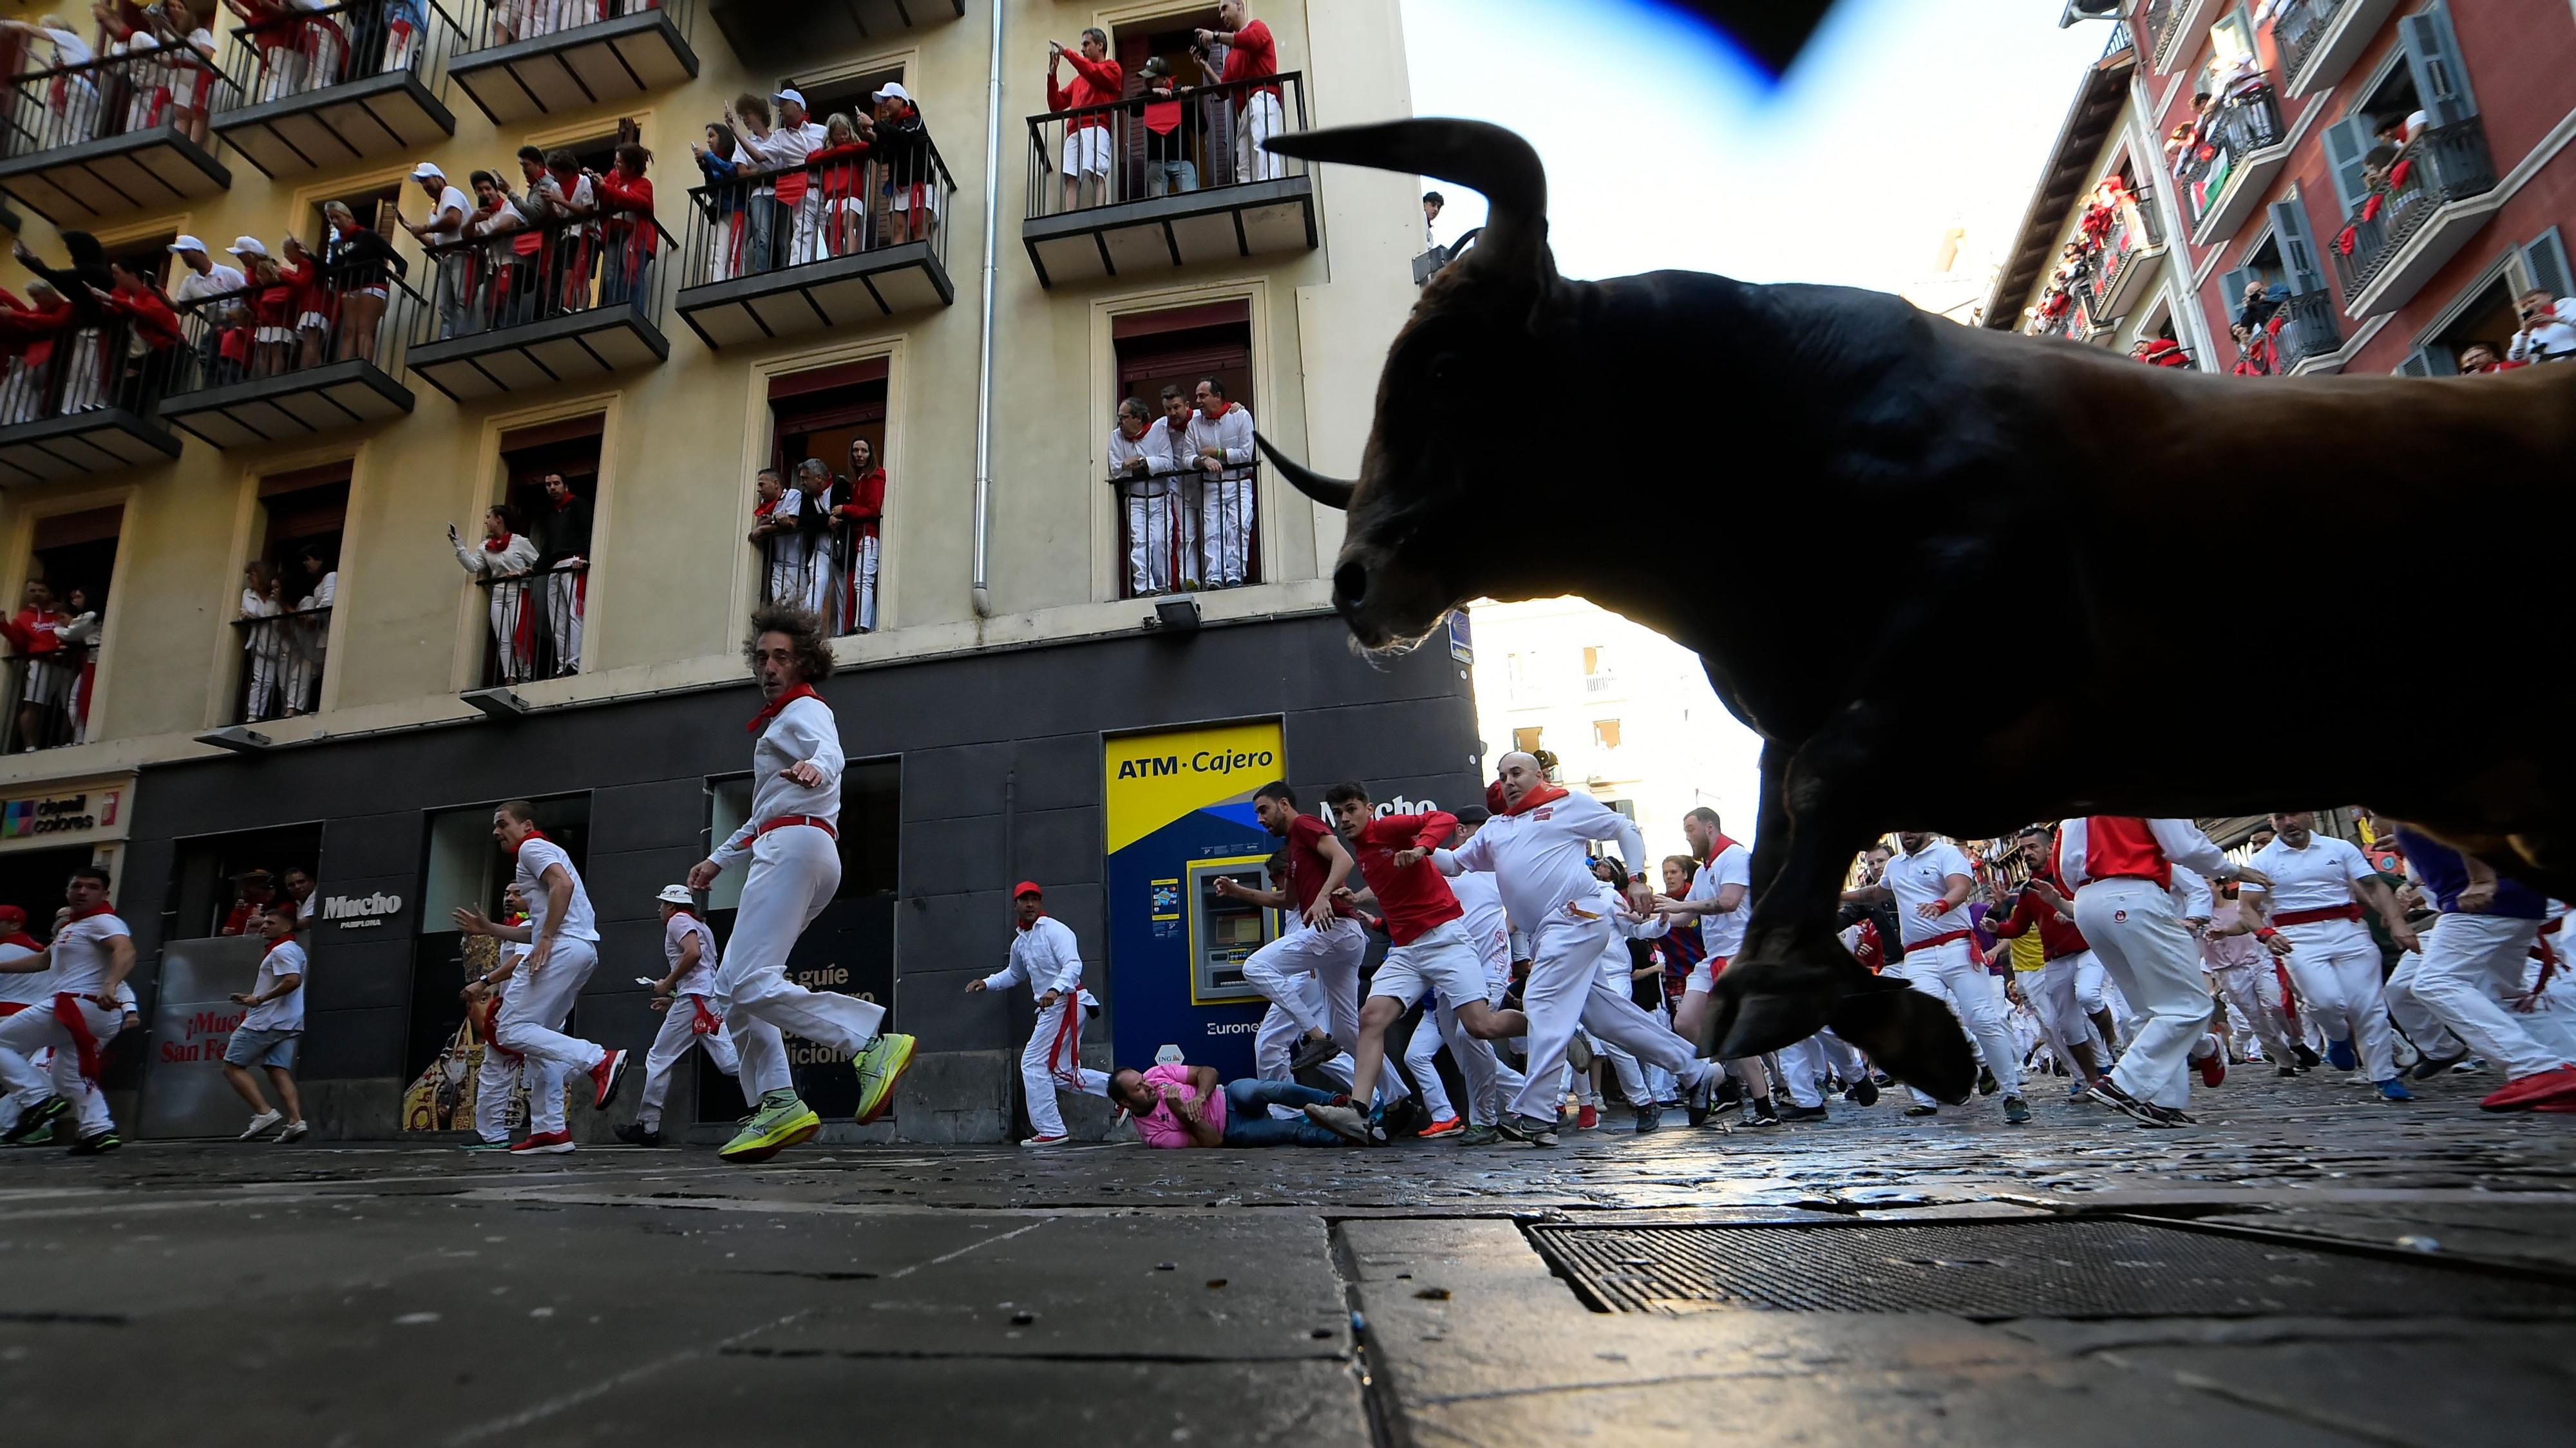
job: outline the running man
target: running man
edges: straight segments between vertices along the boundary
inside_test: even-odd
[[[831,672],[832,660],[815,613],[775,603],[754,611],[746,654],[767,703],[752,719],[754,805],[747,821],[708,859],[691,868],[688,887],[703,892],[732,862],[751,860],[735,926],[717,978],[715,1001],[740,1060],[740,1080],[755,1109],[718,1156],[740,1165],[762,1161],[819,1133],[821,1120],[794,1091],[784,1033],[849,1053],[861,1090],[854,1120],[863,1126],[880,1118],[914,1054],[913,1036],[880,1032],[884,1007],[846,994],[811,991],[787,979],[785,963],[798,938],[832,901],[842,874],[836,838],[844,760],[835,717],[811,685]]]
[[[2364,903],[2379,914],[2400,950],[2420,953],[2422,945],[2394,898],[2356,846],[2344,840],[2314,834],[2314,814],[2303,811],[2270,815],[2276,838],[2252,855],[2253,872],[2245,874],[2238,899],[2254,935],[2288,963],[2301,1010],[2328,1035],[2327,1059],[2340,1071],[2362,1066],[2383,1100],[2398,1103],[2415,1099],[2398,1075],[2384,995],[2380,953],[2363,922]]]
[[[651,983],[653,1009],[665,1015],[646,1057],[646,1077],[635,1121],[617,1129],[617,1139],[634,1146],[657,1147],[663,1143],[660,1127],[673,1069],[693,1046],[704,1045],[708,1060],[728,1077],[739,1077],[738,1055],[724,1033],[724,1023],[708,1004],[720,956],[711,928],[697,912],[695,895],[684,885],[667,885],[656,897],[665,934],[666,974]]]
[[[0,973],[29,974],[51,970],[53,993],[50,1003],[0,1019],[0,1050],[25,1059],[51,1048],[50,1089],[39,1098],[31,1087],[16,1094],[22,1113],[5,1140],[22,1141],[70,1111],[77,1135],[71,1154],[96,1155],[122,1146],[98,1082],[102,1048],[122,1027],[124,1009],[116,994],[136,960],[129,929],[108,904],[110,886],[106,871],[93,865],[73,870],[65,890],[70,912],[48,946],[0,961]]]
[[[1036,995],[1037,1019],[1021,1059],[1021,1071],[1033,1136],[1020,1142],[1023,1147],[1040,1148],[1066,1144],[1069,1138],[1056,1097],[1059,1089],[1106,1096],[1109,1074],[1082,1067],[1079,1057],[1083,1025],[1098,1001],[1082,988],[1083,969],[1077,940],[1071,928],[1045,913],[1043,891],[1035,882],[1023,881],[1014,890],[1016,929],[1004,970],[967,982],[966,993],[1005,990],[1026,980]]]
[[[1897,836],[1901,852],[1890,861],[1879,883],[1842,892],[1844,903],[1869,904],[1888,899],[1896,906],[1905,957],[1880,973],[1904,979],[1910,987],[1945,1001],[1959,1018],[2001,1091],[2006,1121],[2025,1124],[2031,1116],[2021,1093],[2018,1058],[2003,997],[1986,972],[1973,938],[1965,906],[1974,883],[1974,867],[1956,847],[1926,831],[1900,831]],[[1932,1116],[1939,1110],[1932,1098],[1918,1091],[1908,1116]]]
[[[1296,912],[1288,930],[1246,959],[1245,981],[1298,1021],[1306,1041],[1289,1064],[1292,1073],[1323,1065],[1357,1042],[1359,1031],[1358,973],[1366,950],[1365,936],[1354,909],[1339,894],[1355,862],[1341,840],[1319,820],[1300,812],[1295,794],[1284,781],[1272,781],[1255,793],[1255,815],[1268,832],[1284,839],[1289,889],[1276,892],[1253,891],[1224,876],[1214,883],[1220,896]],[[1377,1082],[1389,1101],[1403,1095],[1403,1085],[1391,1062],[1380,1060]],[[1313,975],[1324,988],[1325,1010],[1317,1013],[1295,981],[1300,975]]]
[[[498,925],[470,907],[456,907],[451,916],[461,932],[530,946],[510,973],[511,987],[494,1013],[491,1043],[519,1057],[528,1070],[531,1134],[509,1150],[515,1155],[562,1154],[575,1150],[566,1119],[564,1084],[568,1077],[588,1076],[593,1089],[594,1109],[604,1108],[614,1095],[631,1054],[562,1033],[562,1028],[596,964],[598,933],[592,904],[568,854],[536,826],[532,802],[512,799],[494,811],[494,837],[517,861],[514,883],[530,914],[526,925]]]

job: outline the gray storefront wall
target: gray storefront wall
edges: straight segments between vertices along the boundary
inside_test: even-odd
[[[896,757],[901,767],[899,888],[894,906],[895,1019],[922,1053],[895,1106],[902,1140],[1002,1140],[1018,1126],[1016,1058],[1032,1014],[1026,993],[967,996],[964,982],[1001,966],[1010,937],[1008,887],[1022,877],[1046,884],[1050,912],[1070,925],[1095,963],[1105,948],[1102,737],[1111,733],[1268,716],[1282,719],[1291,781],[1311,804],[1333,780],[1360,778],[1383,800],[1400,793],[1452,802],[1481,798],[1479,738],[1466,668],[1439,645],[1377,663],[1355,656],[1337,619],[1305,617],[842,671],[824,685],[851,759]],[[122,873],[120,907],[136,929],[147,1021],[179,842],[193,837],[321,819],[320,894],[401,896],[403,909],[378,930],[316,929],[302,1070],[308,1109],[323,1136],[383,1137],[397,1132],[420,911],[454,904],[422,898],[429,813],[511,797],[589,792],[587,881],[601,921],[601,960],[575,1018],[584,1035],[641,1050],[658,1022],[634,976],[659,971],[660,941],[650,897],[706,853],[707,780],[745,771],[758,694],[747,678],[741,686],[543,711],[513,723],[475,722],[150,768]],[[694,1098],[685,1081],[672,1095],[672,1124],[688,1121]],[[607,1119],[576,1117],[575,1132],[606,1140]],[[1109,1040],[1106,1020],[1087,1039]]]

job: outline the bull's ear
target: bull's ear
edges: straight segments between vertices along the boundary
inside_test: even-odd
[[[1444,118],[1416,118],[1362,126],[1342,127],[1281,135],[1264,142],[1271,152],[1305,159],[1419,174],[1472,188],[1487,197],[1489,217],[1470,256],[1479,270],[1515,270],[1552,277],[1553,267],[1546,240],[1546,178],[1536,151],[1515,132],[1484,122]]]

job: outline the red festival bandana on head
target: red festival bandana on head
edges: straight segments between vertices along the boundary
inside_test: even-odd
[[[789,704],[800,698],[819,698],[814,689],[803,683],[799,683],[779,693],[777,698],[767,703],[748,723],[747,731],[758,735]]]

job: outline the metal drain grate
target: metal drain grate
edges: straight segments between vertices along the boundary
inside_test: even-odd
[[[1731,1306],[1795,1311],[1938,1312],[1972,1319],[2296,1315],[2339,1317],[2412,1316],[2427,1312],[2514,1316],[2576,1315],[2576,1291],[2548,1282],[2126,1221],[2032,1220],[2008,1222],[1776,1226],[1534,1226],[1528,1230],[1540,1251],[1597,1311],[1684,1313]]]

